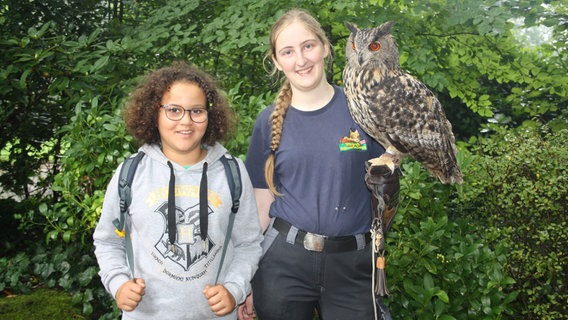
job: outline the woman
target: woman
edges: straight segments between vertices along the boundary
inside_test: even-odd
[[[364,133],[353,120],[349,112],[343,89],[326,82],[325,60],[330,59],[331,45],[318,22],[305,11],[295,9],[286,13],[276,22],[271,30],[269,56],[277,72],[282,72],[285,78],[274,105],[262,111],[255,123],[246,163],[254,188],[262,229],[266,230],[263,245],[264,254],[252,282],[255,312],[261,320],[282,319],[312,320],[315,308],[323,319],[374,319],[372,279],[373,266],[370,242],[371,213],[371,195],[365,183],[365,161],[384,153],[383,148]],[[249,299],[239,310],[239,317],[244,320],[254,315]]]
[[[119,216],[118,169],[110,182],[106,193],[101,217],[94,234],[95,253],[100,267],[100,276],[105,287],[114,297],[119,308],[123,310],[122,319],[232,319],[236,318],[235,306],[243,301],[250,290],[250,281],[256,269],[261,252],[260,243],[262,237],[252,187],[243,163],[239,160],[243,188],[238,212],[235,217],[234,226],[219,279],[219,284],[215,283],[231,210],[232,200],[225,169],[220,159],[228,151],[217,141],[224,138],[230,128],[231,116],[227,101],[209,75],[183,62],[151,72],[129,98],[124,114],[127,130],[144,145],[138,150],[145,153],[138,166],[132,184],[132,203],[128,209],[134,260],[134,275],[130,272],[125,251],[125,240],[117,235],[113,221]]]

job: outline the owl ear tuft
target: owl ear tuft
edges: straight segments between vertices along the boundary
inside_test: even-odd
[[[383,23],[379,28],[382,32],[386,33],[390,33],[391,28],[396,24],[396,21],[390,21]]]
[[[347,28],[354,34],[358,32],[359,30],[357,26],[353,23],[347,22],[349,21],[345,21],[344,23]]]

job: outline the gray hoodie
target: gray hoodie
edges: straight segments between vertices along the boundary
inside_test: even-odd
[[[167,221],[168,186],[170,179],[170,169],[167,164],[168,160],[157,145],[144,145],[139,149],[146,154],[139,163],[132,185],[132,203],[130,207],[131,234],[135,264],[134,277],[145,279],[145,294],[137,308],[131,312],[123,312],[123,319],[236,319],[236,311],[222,318],[214,316],[202,292],[206,285],[213,285],[218,271],[232,203],[230,191],[223,165],[219,160],[227,151],[222,145],[208,146],[206,158],[187,169],[174,163],[176,219],[177,233],[174,247],[169,243]],[[242,303],[250,289],[250,281],[256,271],[261,253],[260,243],[262,238],[252,186],[243,162],[238,158],[243,187],[239,210],[236,215],[232,234],[219,280],[235,298],[237,304]],[[119,216],[118,176],[120,165],[110,182],[106,192],[100,219],[94,233],[95,254],[100,268],[99,274],[107,291],[115,296],[118,288],[131,278],[126,256],[124,239],[117,235],[112,221]],[[207,162],[208,200],[208,233],[206,241],[201,240],[199,213],[199,189],[204,162]]]

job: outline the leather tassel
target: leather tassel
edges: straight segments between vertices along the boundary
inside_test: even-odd
[[[377,273],[377,278],[376,282],[375,293],[380,296],[385,296],[389,294],[386,281],[385,263],[385,259],[384,256],[379,256],[381,257],[377,257],[376,265]]]

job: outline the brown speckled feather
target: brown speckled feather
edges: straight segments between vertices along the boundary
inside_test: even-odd
[[[410,156],[419,162],[443,183],[463,183],[462,174],[457,163],[455,141],[451,126],[438,99],[424,84],[400,68],[397,46],[389,30],[394,23],[388,22],[376,28],[359,30],[355,25],[347,24],[352,33],[347,43],[346,52],[347,63],[343,73],[344,86],[350,110],[356,122],[371,136],[389,150],[394,147],[399,154]]]

